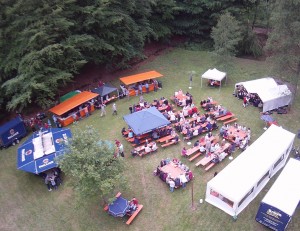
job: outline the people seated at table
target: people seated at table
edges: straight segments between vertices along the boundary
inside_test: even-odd
[[[129,201],[128,202],[129,204],[126,212],[128,216],[132,215],[133,212],[136,211],[136,210],[138,206],[138,200],[134,197]]]
[[[152,150],[149,144],[147,144],[149,145],[145,144],[145,153],[148,154],[152,151]]]
[[[206,150],[204,146],[202,145],[199,146],[199,151],[202,153],[204,153]]]
[[[128,134],[128,138],[132,138],[133,136],[134,135],[132,130],[130,129],[129,128]]]
[[[179,142],[179,136],[176,134],[174,138],[171,140],[175,142],[173,143],[176,144]]]
[[[194,137],[199,135],[198,130],[199,129],[195,129],[193,132],[193,135]]]
[[[245,150],[246,149],[248,145],[248,140],[246,136],[245,139],[241,140],[239,147],[241,150]]]
[[[152,133],[152,139],[155,140],[159,139],[159,136],[157,130],[154,130]]]
[[[153,152],[155,152],[158,148],[157,149],[157,145],[154,141],[151,148],[152,153]]]

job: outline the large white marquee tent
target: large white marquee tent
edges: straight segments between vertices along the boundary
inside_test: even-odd
[[[293,145],[295,134],[275,125],[271,125],[268,130],[263,133],[260,137],[241,154],[215,177],[207,183],[206,197],[205,200],[209,203],[219,208],[232,216],[236,216],[251,202],[267,183],[272,176],[280,169],[284,166]]]
[[[300,185],[298,182],[300,174],[300,161],[292,158],[290,159],[281,173],[271,188],[265,196],[262,201],[256,216],[256,220],[260,223],[265,225],[274,230],[285,230],[289,223],[299,204],[300,200]]]
[[[269,111],[280,107],[285,106],[290,104],[292,99],[292,94],[286,85],[277,85],[276,81],[272,78],[268,77],[269,78],[264,78],[260,79],[237,83],[235,86],[239,85],[243,85],[245,89],[246,89],[248,93],[255,93],[259,96],[263,103],[263,112]]]

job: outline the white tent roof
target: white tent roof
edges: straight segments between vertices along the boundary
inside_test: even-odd
[[[239,202],[257,183],[269,170],[272,166],[283,154],[293,142],[295,134],[292,133],[278,126],[272,125],[269,129],[241,154],[215,177],[207,183],[207,188],[208,187],[221,194],[225,197],[234,202]]]
[[[300,170],[300,161],[291,158],[269,191],[263,199],[262,202],[270,205],[278,209],[291,216],[294,212],[300,200],[300,186],[299,182]]]
[[[272,78],[268,77],[269,78],[263,78],[249,81],[237,83],[236,85],[243,85],[247,92],[252,93],[256,93],[265,91],[271,88],[277,87],[277,85],[276,81]]]
[[[226,73],[224,72],[222,72],[218,70],[215,67],[214,69],[210,69],[205,72],[202,76],[202,78],[210,79],[212,80],[221,81],[226,77]]]

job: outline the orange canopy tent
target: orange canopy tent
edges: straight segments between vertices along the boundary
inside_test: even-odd
[[[126,85],[135,84],[133,83],[141,82],[143,81],[152,79],[162,77],[163,75],[155,71],[148,71],[150,72],[146,72],[134,75],[124,77],[120,78],[120,81],[124,83]]]
[[[49,111],[59,116],[60,116],[69,111],[92,99],[100,95],[98,95],[98,94],[86,91],[84,91],[80,93],[65,101],[50,109]]]

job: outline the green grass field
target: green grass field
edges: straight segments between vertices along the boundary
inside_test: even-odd
[[[100,197],[96,199],[87,198],[83,201],[78,202],[71,188],[67,186],[68,176],[63,179],[65,184],[56,191],[48,192],[41,178],[29,173],[16,170],[16,146],[0,151],[0,231],[13,230],[43,231],[59,230],[63,231],[72,230],[212,230],[269,230],[255,221],[255,216],[260,202],[278,175],[273,178],[262,191],[238,217],[237,221],[221,210],[207,203],[199,204],[199,198],[205,199],[206,183],[212,178],[215,171],[221,171],[229,162],[228,158],[206,173],[201,167],[195,167],[195,161],[191,163],[185,159],[181,159],[195,174],[194,184],[195,212],[191,208],[191,189],[192,183],[188,183],[187,189],[177,189],[174,193],[170,193],[167,185],[157,177],[153,176],[153,171],[163,157],[180,157],[181,148],[187,144],[183,141],[176,146],[161,149],[155,154],[142,158],[130,156],[131,145],[126,142],[121,136],[120,129],[126,125],[121,116],[129,113],[128,106],[138,101],[137,97],[117,101],[118,116],[111,116],[111,104],[107,109],[108,115],[101,119],[98,111],[77,125],[70,125],[71,130],[77,127],[84,128],[87,124],[95,127],[101,135],[101,139],[119,139],[124,143],[126,168],[124,175],[128,182],[128,189],[122,192],[125,197],[129,198],[136,196],[144,207],[142,211],[128,228],[122,220],[114,218],[103,211],[101,204]],[[156,93],[152,92],[143,97],[150,102],[155,98],[164,97],[169,98],[178,89],[185,91],[189,90],[198,106],[201,100],[210,96],[234,113],[238,118],[238,123],[251,128],[252,132],[251,142],[255,141],[263,132],[264,123],[260,118],[258,109],[253,107],[242,108],[242,102],[232,96],[233,89],[236,82],[270,76],[269,64],[263,61],[236,59],[232,70],[228,74],[228,80],[226,85],[220,90],[207,87],[206,82],[200,88],[200,76],[209,68],[214,68],[212,57],[208,52],[190,51],[179,49],[170,51],[141,67],[132,74],[150,70],[157,70],[165,76],[161,80],[164,87]],[[285,115],[273,115],[284,128],[296,133],[300,129],[299,114],[300,109],[298,97],[289,113]],[[289,226],[289,230],[300,230],[300,215],[299,208]],[[193,79],[193,87],[190,91],[188,72],[192,70],[196,71],[197,75]],[[295,138],[295,145],[300,146],[299,139]],[[235,152],[234,157],[241,153]]]

